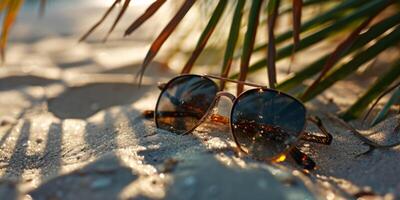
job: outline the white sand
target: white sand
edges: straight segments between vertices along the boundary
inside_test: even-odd
[[[376,150],[369,154],[355,157],[369,148],[346,129],[328,119],[325,114],[341,111],[351,104],[364,88],[362,81],[343,81],[307,105],[311,113],[321,116],[328,129],[334,136],[332,145],[300,144],[305,152],[315,159],[319,169],[306,174],[291,159],[281,164],[268,164],[245,157],[237,157],[234,153],[228,127],[207,123],[198,128],[193,135],[180,136],[161,130],[156,130],[152,121],[143,119],[140,115],[141,111],[153,108],[158,94],[156,81],[167,80],[175,74],[160,63],[154,63],[146,74],[145,84],[139,89],[132,81],[147,47],[141,37],[131,40],[112,40],[106,45],[95,43],[76,44],[77,36],[56,36],[34,40],[29,43],[13,42],[10,46],[6,66],[0,69],[0,199],[217,199],[348,199],[361,192],[375,194],[368,199],[400,199],[400,183],[398,162],[400,158],[400,146],[387,150]],[[365,134],[374,133],[370,137],[380,143],[391,143],[400,139],[398,134],[392,135],[393,128],[399,123],[400,117],[392,116],[372,129],[361,125],[358,121],[352,124]],[[251,79],[263,82],[266,77],[262,74]],[[384,65],[385,56],[376,65]],[[229,110],[229,103],[221,102],[224,107]],[[315,127],[310,126],[308,130],[317,131]],[[20,41],[23,35],[14,38]]]

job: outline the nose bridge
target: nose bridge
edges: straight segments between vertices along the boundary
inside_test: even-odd
[[[204,117],[205,118],[211,114],[213,109],[217,106],[219,101],[221,97],[227,97],[232,103],[234,102],[236,98],[235,95],[232,94],[228,92],[224,91],[221,91],[217,93],[216,96],[209,109],[206,113]],[[203,121],[203,120],[204,119],[200,120]]]
[[[182,134],[187,134],[191,132],[207,119],[207,117],[211,115],[213,111],[213,110],[217,105],[221,97],[226,97],[232,101],[232,104],[236,98],[233,94],[232,94],[228,92],[222,91],[217,93],[211,105],[204,115],[199,121],[198,124],[191,129],[184,133]]]
[[[229,98],[232,102],[234,102],[236,98],[236,96],[230,93],[225,91],[220,91],[222,92],[218,92],[216,98],[217,99],[219,99],[221,97],[225,97]]]
[[[207,114],[207,115],[211,114],[212,110],[217,108],[218,110],[221,109],[225,112],[227,112],[224,114],[228,114],[231,110],[231,106],[227,107],[224,106],[220,107],[222,105],[219,103],[222,97],[227,97],[232,103],[234,102],[236,98],[235,95],[232,94],[228,92],[224,91],[221,91],[217,93],[213,103],[210,109]]]

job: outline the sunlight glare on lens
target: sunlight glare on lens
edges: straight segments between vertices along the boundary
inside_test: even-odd
[[[277,158],[273,161],[280,163],[278,162],[282,162],[286,160],[286,155],[283,154],[281,155]]]

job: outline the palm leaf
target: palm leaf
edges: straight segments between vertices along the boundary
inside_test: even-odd
[[[400,82],[397,83],[389,88],[385,91],[380,94],[379,97],[377,97],[373,104],[371,106],[368,110],[366,114],[365,114],[363,118],[363,122],[367,119],[371,112],[379,102],[382,98],[395,89],[400,86]]]
[[[268,43],[267,62],[267,66],[269,85],[270,88],[275,88],[276,82],[277,82],[276,73],[276,65],[275,67],[276,59],[276,51],[275,38],[274,31],[276,22],[278,15],[278,11],[280,3],[280,0],[271,0],[269,1],[268,10]]]
[[[235,49],[239,34],[242,16],[242,11],[245,4],[245,0],[238,0],[234,13],[230,29],[226,48],[222,66],[221,75],[224,79],[228,76],[231,66]],[[220,90],[224,89],[225,85],[225,81],[221,81],[221,85]]]
[[[305,96],[312,92],[312,91],[318,84],[321,80],[333,67],[343,56],[344,52],[348,50],[354,43],[356,39],[360,36],[361,31],[363,31],[378,14],[386,8],[387,7],[382,7],[382,9],[374,13],[369,17],[354,30],[353,31],[347,38],[340,43],[329,57],[319,75],[303,94]],[[391,4],[389,3],[386,5],[388,6]]]
[[[120,1],[121,0],[115,0],[114,2],[107,10],[100,20],[91,27],[79,40],[79,42],[81,42],[87,39],[87,37],[103,23],[107,17],[112,11]]]
[[[366,32],[361,34],[357,39],[349,50],[343,52],[342,55],[345,56],[364,46],[365,45],[383,34],[388,30],[400,23],[400,12],[383,20],[370,27]],[[327,54],[295,74],[295,75],[282,82],[276,87],[281,90],[288,91],[292,89],[300,84],[305,80],[313,76],[322,70],[323,67],[331,53],[327,53]]]
[[[247,30],[245,35],[243,52],[242,55],[241,59],[240,68],[239,81],[244,81],[246,78],[251,55],[253,50],[256,35],[261,7],[263,0],[253,0],[251,6],[249,15],[248,19],[248,23]],[[237,87],[237,94],[240,94],[243,90],[243,84],[238,84]]]
[[[0,3],[0,11],[2,11],[7,8],[12,0],[1,0]]]
[[[302,3],[302,8],[303,8],[314,5],[321,5],[326,4],[337,3],[337,1],[335,0],[303,0]],[[294,9],[293,4],[290,6],[282,6],[282,9],[280,9],[279,15],[282,15],[288,13],[292,13]]]
[[[311,46],[321,41],[326,39],[327,37],[339,32],[349,26],[353,23],[358,21],[361,18],[367,17],[370,13],[380,9],[382,6],[382,0],[376,0],[368,3],[364,5],[355,11],[344,17],[339,19],[330,25],[321,30],[306,37],[301,40],[298,46],[299,51]],[[277,51],[277,61],[287,57],[291,55],[293,44],[290,44]],[[253,72],[263,68],[267,62],[265,58],[255,63],[249,67],[248,71]],[[237,78],[239,74],[235,74],[230,78]]]
[[[302,96],[302,101],[307,101],[311,99],[333,85],[333,84],[342,79],[346,77],[355,71],[361,66],[365,63],[372,59],[383,51],[400,41],[400,27],[397,27],[394,31],[387,35],[365,50],[357,54],[352,60],[345,64],[339,67],[334,71],[325,77],[319,84],[315,89],[306,96]]]
[[[192,68],[194,63],[206,45],[208,40],[212,34],[224,11],[226,7],[228,1],[226,0],[220,0],[213,13],[205,29],[201,34],[201,35],[193,52],[189,59],[183,68],[181,73],[183,74],[188,73],[190,72]]]
[[[119,12],[117,17],[113,23],[110,29],[104,39],[103,42],[106,42],[108,38],[113,31],[120,20],[126,11],[129,6],[130,2],[130,0],[125,0],[124,3],[121,8],[120,12]]]
[[[166,1],[167,0],[157,0],[149,6],[147,10],[130,25],[126,31],[125,30],[124,36],[130,35],[133,32],[139,27],[148,19],[156,13],[159,9]]]
[[[361,97],[341,116],[345,120],[349,120],[354,119],[360,116],[362,113],[372,101],[378,97],[381,92],[382,92],[392,84],[399,77],[400,73],[400,60],[398,60],[385,74],[381,75],[362,97]]]
[[[293,3],[292,21],[293,19],[293,47],[292,54],[290,62],[288,69],[288,73],[292,72],[291,71],[291,66],[295,59],[295,55],[296,49],[300,40],[300,34],[302,10],[303,4],[303,0],[293,0],[292,5]]]
[[[364,4],[368,2],[368,0],[347,0],[349,1],[344,1],[340,4],[331,9],[326,12],[307,21],[302,24],[300,28],[300,33],[302,33],[325,24],[331,21],[331,20],[335,20],[342,15],[347,11],[357,6]],[[285,32],[276,37],[275,42],[278,44],[283,42],[293,37],[293,30],[289,30]],[[268,47],[268,43],[264,43],[264,44],[257,45],[254,50],[254,52],[259,52],[257,51],[263,50]]]
[[[161,32],[152,44],[144,60],[139,73],[139,84],[141,81],[146,68],[153,59],[155,57],[162,46],[183,18],[194,4],[197,0],[186,0],[175,15]]]
[[[391,106],[399,102],[400,96],[400,88],[398,83],[396,89],[394,92],[391,97],[382,109],[373,120],[371,124],[373,126],[377,124],[378,123],[383,120],[389,111]],[[379,97],[378,99],[380,99]]]

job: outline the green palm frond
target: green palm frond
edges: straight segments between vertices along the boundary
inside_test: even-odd
[[[238,80],[242,81],[246,80],[247,73],[249,66],[251,56],[254,45],[257,32],[257,28],[261,9],[261,6],[263,1],[261,0],[253,0],[251,6],[250,12],[249,14],[247,24],[248,22],[247,28],[246,35],[245,33],[244,47],[242,51],[242,55],[240,65],[240,74]],[[243,90],[243,86],[242,84],[238,84],[237,88],[237,92],[238,94],[242,92]]]
[[[192,54],[182,70],[182,73],[186,73],[190,72],[194,64],[194,63],[201,53],[206,45],[208,40],[212,34],[224,11],[228,2],[228,0],[220,0],[213,13],[206,27],[202,33]]]
[[[399,104],[400,102],[400,88],[397,84],[397,86],[396,90],[395,90],[390,98],[382,109],[376,116],[373,120],[371,124],[371,125],[375,125],[384,119],[387,114],[388,114],[390,107],[391,107],[395,104]]]
[[[221,76],[225,78],[227,77],[230,71],[233,59],[235,48],[236,47],[239,35],[240,27],[242,19],[242,11],[245,5],[245,0],[238,0],[234,13],[230,29],[225,52],[221,69]],[[221,85],[221,89],[224,89],[225,84],[222,80]]]
[[[347,119],[347,120],[354,119],[361,116],[362,113],[372,101],[378,97],[380,93],[381,93],[391,85],[395,82],[400,75],[400,60],[397,60],[393,66],[386,72],[380,76],[366,92],[363,96],[362,96],[343,114],[342,118]]]

